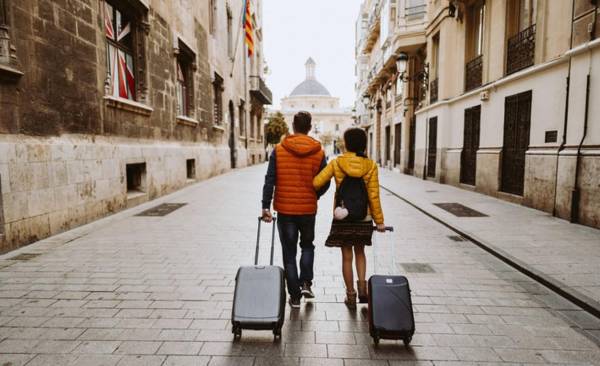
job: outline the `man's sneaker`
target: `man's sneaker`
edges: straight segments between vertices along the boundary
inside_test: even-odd
[[[302,285],[301,292],[302,296],[303,296],[308,299],[312,299],[316,297],[312,291],[311,286],[308,282],[306,282]]]
[[[299,309],[301,303],[300,298],[294,298],[290,297],[289,302],[290,306],[294,309]]]

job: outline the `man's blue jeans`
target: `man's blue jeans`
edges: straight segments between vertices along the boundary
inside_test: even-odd
[[[282,247],[283,259],[288,291],[291,298],[298,299],[301,297],[301,285],[305,282],[312,284],[313,277],[314,247],[313,243],[315,234],[315,215],[300,215],[296,216],[279,214],[277,221],[279,235]],[[298,239],[300,238],[301,251],[300,264],[300,275],[298,275],[298,269],[296,261]]]

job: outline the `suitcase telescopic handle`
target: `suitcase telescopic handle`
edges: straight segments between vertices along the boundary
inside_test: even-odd
[[[394,227],[390,226],[386,226],[385,229],[387,231],[393,232],[394,231]],[[377,226],[373,226],[373,230],[376,231],[377,231]]]
[[[375,252],[378,245],[374,242],[373,249],[373,258],[374,264],[373,262],[374,274],[378,273],[377,272],[377,256]],[[390,256],[391,258],[391,269],[393,272],[395,261],[394,254],[394,246],[392,243]],[[390,226],[386,226],[384,231],[394,232],[394,227]],[[377,227],[373,225],[373,229],[377,235]],[[374,241],[377,241],[376,240],[376,235],[375,236]]]
[[[272,225],[273,223],[272,230],[271,240],[270,259],[270,265],[273,265],[274,255],[274,250],[275,232],[276,222],[277,218],[274,215],[272,218]],[[259,250],[260,242],[261,225],[262,221],[262,217],[258,216],[258,222],[257,239],[255,251],[255,260],[253,264],[258,265]]]

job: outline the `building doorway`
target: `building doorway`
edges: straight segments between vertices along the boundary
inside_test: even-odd
[[[427,150],[427,177],[435,178],[436,174],[437,152],[437,117],[433,117],[429,119],[428,147]]]
[[[387,167],[391,158],[391,128],[389,125],[385,127],[385,154],[384,159],[385,157],[384,164]]]
[[[399,123],[395,125],[394,138],[394,167],[399,165],[400,164],[401,152],[401,143],[402,129],[402,125],[403,124]]]
[[[410,121],[409,132],[409,146],[408,167],[409,173],[412,174],[414,173],[415,152],[416,134],[416,116],[413,116]]]
[[[479,149],[480,133],[480,122],[481,106],[476,106],[471,108],[465,109],[464,122],[464,129],[463,148],[461,154],[461,163],[460,182],[465,184],[472,185],[476,185],[476,173],[477,151]]]
[[[507,97],[505,101],[504,133],[502,155],[501,190],[505,192],[517,195],[523,195],[524,189],[524,183],[526,152],[529,145],[531,117],[531,106],[532,94],[530,90],[519,94]]]
[[[236,169],[236,160],[235,137],[235,110],[233,102],[229,100],[229,118],[230,126],[229,131],[230,129],[229,138],[230,156],[231,164],[231,169]]]

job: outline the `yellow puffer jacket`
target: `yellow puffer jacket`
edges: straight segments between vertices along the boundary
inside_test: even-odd
[[[351,152],[346,152],[341,156],[332,161],[314,178],[313,183],[315,189],[319,189],[329,181],[333,177],[335,177],[336,187],[338,189],[345,176],[345,172],[352,177],[362,177],[365,183],[367,189],[369,202],[369,212],[376,224],[384,224],[384,219],[383,212],[381,207],[379,189],[378,172],[378,168],[375,162],[367,158],[360,157]]]

